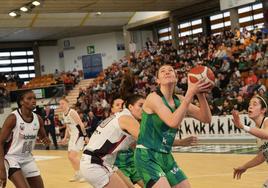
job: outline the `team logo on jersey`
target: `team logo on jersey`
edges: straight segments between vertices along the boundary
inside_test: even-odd
[[[33,131],[34,129],[34,131],[38,130],[37,123],[34,123]]]
[[[21,133],[19,133],[19,138],[26,140],[30,140],[28,139],[32,140],[30,139],[36,139],[36,135],[25,135]]]
[[[25,128],[24,123],[20,123],[20,129],[22,132]]]
[[[165,146],[167,143],[167,139],[165,138],[163,138],[162,142]]]
[[[174,167],[171,171],[171,173],[176,174],[179,170],[179,168],[178,167]]]

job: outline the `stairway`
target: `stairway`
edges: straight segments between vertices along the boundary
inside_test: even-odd
[[[94,79],[83,79],[85,80],[81,80],[71,91],[70,90],[67,96],[66,97],[66,98],[69,102],[69,106],[72,107],[76,104],[78,95],[79,95],[79,88],[85,89],[86,88],[93,83]],[[59,114],[59,110],[57,108],[55,111],[56,114]]]

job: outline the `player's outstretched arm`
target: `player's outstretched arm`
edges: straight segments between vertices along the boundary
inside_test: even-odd
[[[243,173],[246,172],[247,169],[257,166],[265,161],[265,160],[264,156],[262,152],[259,152],[257,156],[256,156],[251,160],[249,161],[245,164],[239,167],[235,168],[234,169],[233,176],[234,180],[236,177],[236,179],[240,179]]]
[[[200,80],[197,82],[188,84],[188,88],[186,94],[181,103],[179,107],[173,113],[166,107],[161,98],[161,97],[154,93],[151,94],[147,97],[143,107],[144,111],[148,113],[150,112],[152,113],[156,113],[168,126],[172,128],[176,128],[180,127],[181,122],[189,108],[190,105],[193,98],[196,94],[206,92],[209,90],[210,84],[203,81],[204,80]]]
[[[264,121],[263,124],[263,129],[261,129],[257,127],[250,127],[243,125],[241,121],[240,122],[239,112],[236,110],[232,111],[233,120],[232,118],[232,120],[234,124],[237,128],[243,129],[247,132],[261,139],[268,139],[268,120]]]

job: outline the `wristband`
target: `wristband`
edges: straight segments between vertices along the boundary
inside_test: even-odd
[[[246,132],[249,132],[251,128],[252,127],[247,126],[243,126],[243,130]]]

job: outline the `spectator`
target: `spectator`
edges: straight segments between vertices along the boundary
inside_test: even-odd
[[[59,118],[58,114],[55,114],[54,118],[55,128],[57,127],[59,130],[60,138],[63,139],[65,135],[66,125],[61,122]]]
[[[56,150],[58,149],[58,145],[57,143],[55,127],[54,116],[54,110],[49,107],[51,106],[47,105],[46,104],[45,110],[45,114],[44,125],[46,132],[47,136],[49,136],[49,133],[52,138],[53,142],[54,145]],[[48,145],[46,148],[48,150],[50,149]]]
[[[245,80],[246,85],[249,85],[256,84],[258,80],[257,76],[254,74],[253,70],[250,70],[249,73],[249,75]]]
[[[86,128],[87,133],[90,138],[91,136],[96,129],[99,123],[99,121],[97,117],[96,117],[92,111],[89,111],[88,114],[88,122]]]

